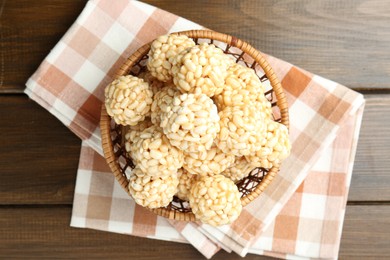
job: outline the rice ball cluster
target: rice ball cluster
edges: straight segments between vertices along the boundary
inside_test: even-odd
[[[155,93],[153,103],[152,101],[151,110],[151,119],[152,123],[160,126],[160,124],[162,120],[162,118],[167,118],[167,113],[171,112],[172,108],[172,102],[175,95],[179,95],[180,93],[175,87],[173,84],[166,84],[166,85]]]
[[[187,171],[183,168],[182,168],[178,170],[179,180],[176,196],[181,199],[187,201],[189,200],[189,196],[190,190],[193,185],[196,181],[197,179],[197,175],[192,174]]]
[[[148,55],[147,70],[142,70],[137,77],[130,75],[119,77],[105,88],[105,104],[108,114],[119,124],[123,125],[125,150],[135,165],[129,179],[128,191],[138,205],[152,209],[167,206],[176,197],[189,203],[190,208],[198,220],[214,226],[218,226],[230,223],[238,218],[242,209],[241,194],[235,184],[249,175],[252,170],[257,167],[270,168],[278,165],[289,155],[291,147],[288,135],[288,129],[283,125],[273,121],[271,104],[265,96],[265,88],[253,69],[237,64],[218,47],[212,44],[202,43],[198,45],[191,39],[186,36],[172,34],[159,37],[152,44]]]
[[[261,112],[256,109],[257,108],[249,104],[242,106],[227,106],[219,113],[220,119],[219,123],[220,127],[220,131],[216,138],[216,145],[225,153],[237,156],[244,156],[252,154],[261,149],[261,143],[258,142],[258,136],[263,135],[266,129],[265,119],[262,116]]]
[[[147,118],[143,121],[138,123],[137,125],[133,126],[127,126],[124,131],[125,133],[125,140],[126,140],[125,144],[125,148],[127,152],[130,152],[131,147],[131,143],[135,141],[139,136],[142,131],[152,126],[153,126],[153,124],[150,119],[151,118]]]
[[[137,76],[142,79],[149,84],[151,91],[152,89],[153,95],[154,95],[166,85],[166,83],[158,80],[157,78],[153,77],[153,75],[148,71],[143,71]]]
[[[184,93],[186,94],[174,95],[170,108],[170,112],[161,114],[162,119],[160,125],[173,146],[189,153],[203,151],[210,149],[216,136],[219,131],[219,119],[217,107],[209,97],[203,94],[198,95]]]
[[[254,154],[250,155],[246,157],[248,161],[252,162],[257,167],[267,168],[268,169],[274,166],[279,166],[282,161],[289,156],[291,148],[291,143],[290,145],[288,130],[286,126],[271,120],[269,120],[267,124],[267,131],[265,137],[264,136],[261,149]]]
[[[173,63],[172,72],[173,80],[178,89],[184,93],[202,93],[210,97],[220,93],[223,91],[225,80],[229,66],[233,64],[233,62],[229,57],[224,54],[222,50],[211,44],[205,43],[199,44],[182,52],[173,59]]]
[[[219,174],[223,172],[233,164],[235,160],[235,156],[231,154],[227,154],[222,152],[214,143],[209,150],[202,151],[195,153],[184,153],[184,162],[183,166],[186,170],[192,174],[197,175],[195,174],[204,175],[214,175]]]
[[[152,76],[163,82],[167,82],[172,80],[171,71],[173,60],[177,55],[189,47],[196,46],[193,40],[184,35],[164,35],[159,37],[152,43],[151,48],[149,52],[149,60],[147,64],[147,67],[150,72]]]
[[[128,151],[138,167],[147,175],[151,177],[168,177],[177,173],[177,170],[182,167],[184,160],[183,152],[171,145],[169,141],[158,126],[153,125],[140,132],[132,131],[128,134],[130,142],[127,146],[129,149]]]

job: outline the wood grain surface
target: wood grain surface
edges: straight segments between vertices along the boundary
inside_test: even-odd
[[[268,0],[264,1],[252,0],[212,0],[182,1],[168,0],[147,0],[146,2],[194,21],[214,30],[234,35],[247,41],[262,51],[295,64],[312,72],[334,80],[354,89],[388,89],[390,80],[390,64],[390,1],[382,0],[338,0],[331,3],[319,0],[294,0],[278,1]],[[71,25],[85,4],[84,0],[63,1],[59,0],[42,0],[36,1],[15,0],[11,1],[3,1],[3,13],[1,19],[1,51],[2,65],[0,91],[5,92],[21,92],[25,82],[40,62]]]
[[[48,112],[22,94],[25,82],[78,16],[85,4],[86,0],[36,0],[0,0],[0,240],[0,258],[54,258],[199,259],[203,257],[192,246],[96,231],[69,227],[74,188],[81,141]],[[340,259],[390,259],[390,192],[388,188],[390,181],[390,19],[390,0],[336,0],[332,1],[308,0],[261,1],[253,0],[222,0],[206,1],[146,0],[146,2],[194,21],[214,30],[234,35],[247,41],[260,50],[364,93],[367,102],[363,120],[347,207],[340,252]],[[212,259],[238,259],[237,255],[220,252]],[[271,259],[248,254],[247,259]]]
[[[376,94],[372,95],[366,94],[366,107],[364,113],[363,118],[355,161],[351,186],[350,192],[348,197],[349,201],[390,201],[390,191],[389,187],[390,181],[390,136],[389,132],[390,128],[390,94],[384,94],[380,95]]]
[[[202,255],[193,249],[191,245],[175,243],[123,235],[86,229],[68,228],[71,211],[71,207],[15,207],[13,208],[1,208],[0,213],[0,252],[5,255],[21,258],[28,256],[40,259],[79,258],[93,259],[97,258],[116,259],[168,259],[172,260],[195,259],[203,259]],[[340,259],[351,258],[378,258],[390,255],[388,232],[382,227],[390,225],[390,206],[348,206],[346,213],[341,245]],[[229,254],[222,250],[211,259],[222,259],[226,260],[241,259],[235,253]],[[249,254],[244,259],[274,259]]]
[[[0,6],[1,10],[0,31],[0,57],[1,61],[0,80],[0,91],[4,93],[21,93],[28,78],[36,69],[40,63],[60,39],[75,20],[85,5],[86,1],[39,0],[35,1],[24,0],[10,1],[2,0]]]
[[[24,95],[0,95],[0,128],[2,133],[0,137],[0,167],[1,171],[0,178],[0,204],[68,204],[72,202],[81,141],[51,114]]]

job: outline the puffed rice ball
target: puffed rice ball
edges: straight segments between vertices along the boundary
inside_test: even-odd
[[[117,124],[135,126],[138,122],[143,121],[150,111],[153,94],[148,84],[142,79],[129,75],[125,76],[121,76],[108,85],[105,89],[105,106],[109,115],[114,119]]]
[[[243,156],[253,154],[261,148],[261,144],[257,137],[260,135],[265,134],[266,127],[265,120],[262,116],[261,112],[257,110],[253,105],[249,104],[247,106],[231,107],[226,107],[221,111],[219,113],[220,119],[219,123],[220,127],[220,131],[215,140],[216,145],[225,153],[237,156]]]
[[[144,79],[144,81],[148,83],[154,95],[165,86],[164,83],[165,82],[160,81],[156,78],[148,71],[143,71],[137,76],[140,78]]]
[[[128,153],[132,152],[131,151],[131,143],[134,142],[135,138],[138,138],[141,132],[153,125],[149,117],[148,117],[143,121],[134,126],[129,126],[125,131],[125,148]]]
[[[179,180],[178,189],[176,195],[179,198],[185,201],[188,201],[189,197],[190,190],[193,185],[197,179],[197,175],[195,175],[191,174],[183,168],[181,168],[178,170]]]
[[[186,170],[192,174],[207,175],[212,175],[219,174],[224,171],[233,163],[235,159],[234,155],[228,154],[223,153],[214,143],[211,148],[208,150],[203,151],[194,153],[188,153],[184,151],[184,162],[183,166]]]
[[[189,201],[191,208],[197,219],[204,223],[214,226],[218,226],[230,223],[237,219],[241,212],[242,206],[240,199],[241,195],[233,181],[221,175],[214,175],[212,176],[203,176],[199,178],[191,188],[189,196]]]
[[[217,108],[211,99],[207,96],[203,94],[198,95],[190,94],[183,94],[179,95],[175,95],[172,102],[171,111],[166,114],[163,112],[160,125],[172,145],[187,153],[204,151],[211,148],[214,139],[219,131],[219,119]]]
[[[287,158],[290,154],[291,146],[289,138],[288,130],[286,126],[275,121],[269,120],[267,124],[267,132],[264,137],[261,149],[253,155],[246,156],[247,159],[253,163],[258,167],[262,167],[268,169],[279,165],[283,159]]]
[[[173,60],[172,74],[174,83],[182,93],[195,93],[197,94],[202,93],[210,97],[211,97],[222,92],[227,74],[227,68],[235,62],[222,52],[222,50],[211,44],[201,43],[202,44],[187,49],[176,56]]]
[[[235,159],[235,162],[232,164],[224,171],[221,174],[230,179],[234,182],[236,182],[248,176],[252,170],[257,167],[252,163],[247,161],[247,159],[243,156]]]
[[[225,81],[225,85],[223,91],[219,94],[215,95],[214,100],[219,110],[224,110],[222,109],[228,106],[242,106],[246,105],[251,102],[255,102],[259,96],[264,96],[265,89],[257,75],[255,73],[253,69],[243,66],[239,64],[234,64],[229,67]]]
[[[194,46],[195,44],[193,40],[184,35],[165,35],[161,36],[154,40],[151,46],[149,53],[149,59],[147,65],[148,69],[154,77],[161,81],[166,82],[170,81],[172,78],[170,71],[172,66],[172,59],[178,54],[187,48]]]
[[[158,177],[154,178],[146,174],[137,166],[132,170],[129,182],[129,191],[136,203],[144,207],[151,208],[155,208],[164,207],[168,205],[172,200],[174,195],[177,192],[177,188],[179,181],[177,174],[175,173],[165,178]]]
[[[180,93],[173,84],[167,84],[167,85],[155,93],[153,103],[152,101],[151,110],[151,119],[153,124],[160,125],[161,119],[163,117],[168,113],[171,111],[172,102],[175,95],[180,95]]]
[[[129,144],[131,156],[134,160],[136,165],[147,175],[153,177],[164,177],[169,176],[177,172],[178,169],[182,167],[183,163],[183,152],[171,145],[169,141],[158,126],[154,125],[144,130],[133,138],[133,142]]]
[[[273,120],[272,104],[271,103],[266,97],[263,93],[262,95],[259,95],[254,103],[252,103],[255,108],[262,113],[262,117],[266,119],[264,120]]]

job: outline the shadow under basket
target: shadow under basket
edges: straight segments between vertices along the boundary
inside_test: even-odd
[[[288,108],[285,96],[280,83],[273,70],[261,53],[247,43],[239,39],[232,36],[212,31],[204,30],[193,30],[175,33],[186,35],[197,43],[206,42],[211,43],[220,48],[238,63],[253,69],[266,88],[265,95],[272,105],[273,116],[274,120],[283,124],[289,127],[289,123]],[[131,159],[127,154],[124,147],[124,127],[115,123],[108,114],[103,103],[101,114],[101,119],[100,123],[102,139],[102,144],[105,158],[117,180],[130,196],[128,188],[129,176],[126,172],[130,172],[135,166]],[[274,167],[270,169],[256,168],[252,170],[249,176],[235,183],[242,195],[241,200],[243,206],[248,204],[261,194],[279,171],[279,167]],[[127,59],[114,76],[117,77],[130,74],[136,76],[145,70],[151,43],[148,43],[140,48],[132,55]],[[184,221],[196,221],[195,217],[190,208],[188,202],[183,201],[176,197],[173,200],[167,207],[162,208],[150,209],[155,213],[166,218]]]

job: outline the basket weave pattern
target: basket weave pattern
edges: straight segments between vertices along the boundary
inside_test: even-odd
[[[205,42],[211,43],[222,49],[226,54],[232,56],[236,62],[255,70],[260,79],[264,83],[269,83],[271,87],[265,94],[267,98],[272,104],[274,120],[280,122],[288,127],[289,125],[288,108],[285,96],[283,92],[282,87],[273,70],[268,63],[260,53],[246,42],[226,34],[203,30],[193,30],[176,33],[179,34],[184,34],[193,39],[196,43]],[[129,193],[128,188],[128,177],[125,172],[136,167],[131,159],[127,154],[124,147],[124,143],[125,127],[115,124],[108,114],[103,103],[101,114],[101,123],[100,121],[102,140],[102,144],[106,160],[120,185]],[[252,170],[249,176],[236,183],[239,190],[242,194],[241,201],[243,206],[245,206],[257,197],[267,187],[279,170],[276,166],[268,170],[263,168],[256,168]],[[145,70],[151,43],[147,43],[130,56],[117,72],[115,77],[130,74],[136,76]],[[187,202],[174,197],[173,201],[165,208],[152,209],[152,211],[161,216],[173,219],[187,221],[194,221],[195,217],[190,208]]]

